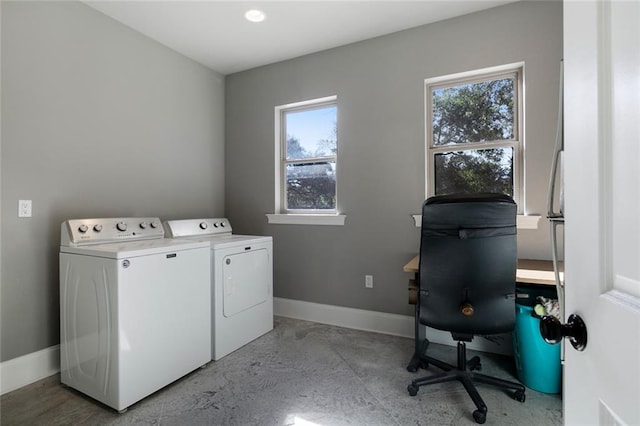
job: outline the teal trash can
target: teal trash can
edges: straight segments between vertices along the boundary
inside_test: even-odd
[[[562,377],[561,360],[561,344],[552,345],[547,343],[542,339],[539,329],[540,319],[532,315],[534,307],[516,303],[516,324],[513,336],[514,353],[518,379],[526,386],[532,389],[543,393],[554,394],[560,393]]]

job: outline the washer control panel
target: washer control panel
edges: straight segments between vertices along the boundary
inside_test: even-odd
[[[170,238],[203,235],[224,235],[233,233],[229,220],[225,218],[208,218],[206,219],[169,220],[164,222],[165,233],[166,237]]]
[[[61,226],[61,245],[68,246],[75,246],[87,244],[99,244],[120,241],[140,240],[147,239],[164,238],[164,231],[159,217],[150,217],[130,218],[106,218],[84,219],[73,219],[63,222]]]

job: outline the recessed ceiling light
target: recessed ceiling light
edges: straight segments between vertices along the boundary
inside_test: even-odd
[[[248,10],[244,15],[246,19],[252,22],[260,22],[264,21],[266,17],[265,13],[261,11],[256,9],[251,9],[253,10]]]

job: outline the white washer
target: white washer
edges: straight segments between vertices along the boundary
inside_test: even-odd
[[[211,242],[212,324],[212,359],[216,361],[273,329],[273,280],[272,237],[266,236],[234,235],[228,219],[198,219],[165,221],[164,225],[167,237]]]
[[[160,220],[154,217],[142,218],[82,219],[65,221],[61,227],[60,268],[61,382],[119,411],[123,411],[129,406],[192,371],[211,361],[210,251],[207,243],[194,241],[165,239]]]

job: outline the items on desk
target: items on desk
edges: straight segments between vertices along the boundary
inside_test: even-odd
[[[539,295],[536,299],[537,303],[534,306],[534,312],[538,317],[542,317],[548,315],[553,316],[559,320],[561,320],[560,315],[560,308],[559,301],[556,299],[547,298]]]

